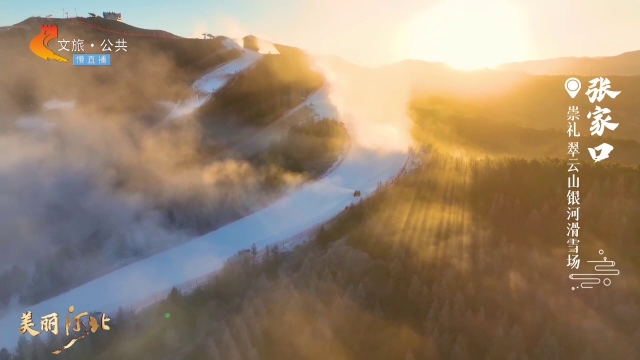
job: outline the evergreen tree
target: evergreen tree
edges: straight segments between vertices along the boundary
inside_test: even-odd
[[[32,359],[35,360],[46,360],[48,355],[45,342],[42,340],[40,336],[39,336],[32,338],[31,344],[32,352]]]
[[[3,349],[0,349],[0,360],[12,360],[12,356],[10,352],[5,348],[1,348]]]
[[[416,275],[414,275],[408,292],[408,299],[414,302],[417,303],[420,301],[420,296],[422,289],[421,283]]]
[[[470,359],[466,339],[462,335],[458,335],[450,354],[450,359],[463,360]]]
[[[235,339],[238,339],[237,343],[239,346],[239,348],[243,354],[248,356],[251,355],[250,350],[254,348],[251,342],[248,330],[246,326],[240,317],[236,317],[233,321],[233,334]]]
[[[527,225],[530,229],[534,230],[538,230],[542,224],[542,219],[540,215],[536,209],[534,209],[529,215],[528,219],[527,220]]]
[[[523,353],[525,350],[525,340],[522,332],[518,324],[514,323],[511,329],[509,336],[510,341],[509,342],[512,348],[519,354]]]
[[[183,300],[183,296],[180,290],[179,290],[175,287],[173,287],[167,297],[167,301],[172,305],[179,305],[181,304]]]
[[[32,354],[32,350],[29,342],[25,336],[20,336],[18,342],[15,356],[15,360],[31,360]]]
[[[594,356],[593,351],[591,348],[592,347],[588,347],[582,354],[579,360],[596,360],[596,357]]]
[[[213,338],[210,338],[206,340],[206,346],[208,358],[212,360],[222,360],[222,358],[220,354]]]
[[[366,293],[362,282],[360,282],[355,293],[355,300],[357,303],[362,305],[365,304],[366,300]]]
[[[177,332],[174,327],[169,327],[169,328],[165,330],[163,339],[165,345],[167,349],[171,350],[175,350],[179,345],[179,340],[180,340]]]
[[[558,342],[556,338],[551,333],[547,331],[543,335],[540,339],[536,348],[535,353],[537,357],[543,359],[556,360],[560,360],[560,350]]]
[[[384,317],[384,313],[381,308],[379,301],[380,300],[376,300],[376,305],[374,311],[374,315],[379,318],[383,318]]]
[[[404,360],[415,360],[415,356],[414,358],[413,354],[411,350],[408,350],[407,352]]]
[[[250,250],[251,251],[252,259],[252,265],[254,265],[257,263],[257,259],[258,253],[257,246],[253,243]]]
[[[225,354],[223,358],[231,360],[243,360],[239,349],[230,332],[228,328],[225,328],[222,340],[223,345],[224,353]]]

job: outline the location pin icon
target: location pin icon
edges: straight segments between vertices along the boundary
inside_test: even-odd
[[[571,98],[575,98],[581,87],[581,85],[580,81],[576,78],[570,78],[566,80],[565,84],[565,88],[568,93],[571,97]]]

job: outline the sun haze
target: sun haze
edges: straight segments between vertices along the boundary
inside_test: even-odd
[[[400,51],[405,53],[407,58],[443,62],[456,69],[469,70],[494,67],[502,63],[525,60],[528,54],[527,47],[526,25],[518,9],[501,0],[491,0],[480,2],[476,0],[447,0],[444,2],[420,14],[407,23],[399,33]]]

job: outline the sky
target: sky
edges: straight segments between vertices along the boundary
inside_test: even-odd
[[[299,47],[318,54],[334,54],[361,66],[377,66],[406,59],[419,59],[429,61],[442,61],[459,68],[490,67],[506,62],[544,59],[568,56],[611,56],[640,49],[640,23],[636,20],[640,11],[640,1],[634,0],[346,0],[185,0],[176,1],[156,0],[0,0],[0,26],[12,25],[32,15],[61,17],[64,9],[71,15],[87,16],[88,11],[100,14],[104,11],[122,12],[125,22],[141,28],[160,29],[185,37],[200,37],[203,32],[234,37],[252,34],[273,42]]]

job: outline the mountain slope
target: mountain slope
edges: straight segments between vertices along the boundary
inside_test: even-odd
[[[320,88],[324,80],[322,74],[314,70],[307,55],[302,50],[276,45],[280,54],[265,54],[250,67],[246,71],[240,72],[225,86],[219,89],[213,99],[199,109],[199,116],[203,124],[222,121],[226,119],[233,123],[260,127],[267,125],[290,109],[305,101],[308,96]]]
[[[469,254],[464,251],[478,251],[469,242],[481,237],[480,233],[470,234],[468,226],[474,215],[499,214],[496,225],[513,236],[517,236],[511,224],[518,223],[513,214],[530,215],[527,224],[533,231],[539,228],[540,216],[536,215],[538,206],[545,216],[549,216],[549,205],[525,196],[535,192],[523,192],[510,185],[511,196],[506,204],[498,191],[505,190],[508,176],[495,178],[490,166],[486,166],[484,176],[467,181],[468,167],[455,159],[438,168],[439,173],[460,179],[459,183],[450,183],[451,178],[432,176],[426,169],[418,176],[405,179],[410,189],[399,192],[391,211],[378,214],[378,221],[364,222],[348,243],[365,251],[373,258],[382,257],[384,266],[368,277],[366,285],[358,284],[356,279],[344,298],[362,302],[366,300],[366,291],[381,296],[386,311],[391,308],[400,319],[412,318],[403,308],[394,309],[391,304],[407,302],[402,297],[394,298],[391,293],[406,294],[415,302],[420,296],[428,297],[429,292],[423,290],[422,282],[431,281],[421,274],[419,260],[431,259],[434,253],[449,255],[436,260],[450,261],[464,270]],[[271,206],[192,241],[137,262],[29,308],[36,313],[50,313],[73,303],[78,308],[105,311],[140,300],[151,299],[155,293],[197,278],[219,268],[225,258],[255,243],[262,246],[286,239],[329,219],[354,201],[353,192],[359,189],[365,196],[372,194],[378,184],[395,176],[407,161],[406,151],[393,151],[356,143],[343,162],[322,181],[299,188]],[[388,97],[405,94],[396,90],[411,85],[419,85],[431,95],[457,95],[459,102],[445,110],[485,112],[492,117],[503,116],[505,121],[522,121],[542,128],[555,127],[554,113],[567,109],[562,97],[554,102],[553,97],[562,92],[558,77],[537,77],[519,73],[506,73],[491,71],[464,73],[453,71],[439,64],[405,62],[378,69],[351,68],[352,81],[364,87],[360,101],[373,110],[367,116],[380,111],[386,116],[386,102],[372,103],[374,88],[366,85],[399,81],[401,86],[385,88]],[[311,65],[301,50],[276,45],[279,55],[267,54],[250,67],[234,76],[225,72],[225,82],[216,89],[215,97],[198,112],[201,128],[195,127],[197,132],[220,133],[219,120],[224,117],[235,125],[263,126],[305,101],[306,97],[320,86],[322,77]],[[445,335],[433,336],[440,344],[443,357],[453,351],[452,358],[463,359],[471,333],[459,335],[453,349],[447,331],[464,332],[461,321],[449,321],[450,307],[432,304],[433,314],[415,303],[422,317],[406,326],[423,327],[423,319],[427,316],[425,330],[431,336],[439,312],[438,324]],[[186,72],[180,78],[180,86],[188,83],[189,75],[198,74],[193,65],[199,57],[176,59],[160,51],[153,55],[166,56],[167,69],[177,66]],[[446,288],[453,276],[446,275],[435,289],[446,287],[441,293],[439,301],[454,303],[454,316],[467,316],[459,298],[449,297]],[[553,346],[553,336],[545,335],[540,341],[538,358],[544,358],[548,351],[557,358],[562,351]],[[626,94],[632,94],[638,80],[634,78],[612,77],[612,82]],[[502,328],[498,327],[498,344],[486,349],[480,340],[470,346],[488,353],[490,358],[502,358],[493,349],[503,344]],[[339,231],[321,232],[320,242],[326,245],[348,234],[345,226]],[[409,248],[425,240],[425,234],[429,235],[426,247],[407,252],[381,239],[397,239]],[[502,297],[487,299],[493,306],[491,313],[500,326],[512,328],[510,320],[496,314],[494,303]],[[23,308],[0,320],[3,329],[19,321]],[[156,149],[160,157],[168,157],[180,147],[164,143]],[[634,106],[633,97],[621,97],[623,106],[620,114],[631,114]],[[477,312],[481,325],[474,328],[473,334],[483,334],[484,311],[474,308],[467,320]],[[155,44],[170,52],[183,45],[196,42],[166,42]],[[412,341],[408,341],[399,349],[394,349],[392,358],[411,353]],[[369,118],[360,114],[361,130],[370,131],[374,124]],[[13,342],[19,335],[15,332],[0,334],[3,345]],[[135,184],[141,188],[151,187],[157,178],[148,177]],[[483,280],[464,278],[464,282],[487,285],[486,289],[496,289]],[[520,200],[511,201],[517,197],[527,199],[527,212],[520,213]],[[138,89],[132,81],[122,98],[135,94]],[[148,92],[142,104],[157,100],[158,93]],[[151,86],[166,85],[167,78],[148,80]],[[519,277],[515,276],[506,292],[518,289]],[[486,247],[513,253],[512,248],[498,247],[494,241]],[[536,186],[531,175],[525,173],[520,180],[527,180],[530,187]],[[343,119],[351,129],[356,125],[356,116]],[[545,163],[544,167],[547,174],[558,168],[557,164]],[[382,315],[380,305],[369,302],[377,317]],[[498,268],[485,269],[490,278],[498,275]],[[473,291],[467,291],[461,284],[456,288],[472,298]],[[409,287],[409,275],[416,277],[418,285]],[[498,185],[488,192],[481,188],[489,183]],[[513,174],[516,167],[528,165],[520,162],[512,169],[501,173]],[[222,40],[214,52],[227,50]],[[100,80],[113,86],[105,72]],[[254,37],[246,40],[253,43],[254,51],[259,47]],[[177,169],[161,169],[156,172],[162,175]],[[466,202],[463,195],[468,195],[479,203]],[[183,199],[188,204],[202,194],[197,192],[193,198]],[[210,174],[196,172],[185,174],[205,177]],[[54,270],[59,269],[57,261],[47,264]],[[476,166],[470,173],[478,176],[481,168]],[[374,238],[368,230],[372,226],[378,230]],[[433,227],[432,219],[440,217],[442,221]],[[136,165],[142,166],[149,158],[141,158]],[[212,67],[230,63],[216,60]],[[375,268],[381,264],[374,261],[366,262]],[[407,229],[391,227],[398,224],[407,225]],[[538,110],[522,119],[522,113]],[[108,102],[111,107],[118,104],[113,98]],[[222,181],[237,182],[238,178],[227,178]],[[624,237],[630,237],[627,224],[625,228]],[[487,259],[479,252],[480,264]],[[405,275],[402,270],[408,267],[413,270]],[[309,287],[311,293],[316,291],[315,283]],[[540,115],[549,115],[537,124]],[[431,268],[432,273],[439,273],[440,268]],[[170,344],[172,336],[166,335],[166,342]],[[118,111],[131,111],[131,108],[123,107]],[[406,262],[407,254],[416,257]],[[441,104],[427,102],[427,107]],[[175,181],[176,188],[184,183]],[[400,259],[390,259],[392,253]],[[492,293],[486,290],[485,299]],[[216,187],[207,183],[207,189]],[[321,323],[320,330],[328,328]],[[434,187],[440,191],[430,193]],[[487,206],[493,200],[494,206]]]
[[[140,37],[116,34],[78,25],[68,20],[55,21],[59,28],[59,40],[69,41],[66,48],[72,51],[72,39],[84,40],[84,53],[102,53],[102,44],[108,40],[113,44],[111,53],[111,66],[87,68],[75,67],[70,64],[43,60],[29,51],[28,42],[40,32],[40,19],[29,19],[28,23],[36,23],[30,30],[20,29],[0,32],[0,48],[13,50],[0,58],[0,68],[11,68],[12,72],[0,77],[0,93],[4,93],[9,100],[0,106],[11,107],[18,111],[24,111],[37,106],[31,98],[43,99],[42,103],[51,99],[77,99],[79,106],[92,106],[98,109],[126,113],[146,111],[154,106],[154,102],[160,100],[176,100],[183,96],[185,87],[190,85],[205,71],[238,57],[242,51],[229,48],[225,43],[226,38],[220,37],[211,40],[170,38]],[[72,52],[60,51],[61,45],[55,40],[51,44],[54,51],[69,58]],[[126,51],[116,51],[117,39],[126,39]],[[118,23],[118,26],[126,26],[129,32],[129,25]],[[164,86],[154,86],[161,82]]]
[[[180,37],[163,30],[144,29],[133,26],[124,22],[109,20],[99,17],[62,18],[47,19],[39,17],[32,17],[13,25],[14,26],[27,26],[33,29],[39,29],[41,24],[51,23],[55,23],[61,28],[65,28],[69,25],[76,23],[90,26],[99,27],[110,31],[124,33],[132,37],[139,36],[162,36],[176,38],[180,38]]]
[[[43,201],[62,204],[43,206],[46,217],[58,206],[66,209],[56,212],[70,229],[86,229],[73,223],[77,216],[76,206],[90,198],[91,185],[101,190],[95,205],[80,211],[89,217],[104,204],[112,204],[99,197],[106,196],[117,204],[120,199],[144,198],[144,210],[139,208],[133,211],[150,212],[150,218],[141,221],[145,214],[136,214],[132,224],[147,223],[160,232],[145,239],[128,236],[129,226],[112,226],[113,231],[98,230],[66,236],[53,246],[52,254],[33,254],[34,269],[30,282],[20,289],[0,289],[1,307],[5,306],[14,295],[20,293],[24,303],[37,303],[132,262],[158,252],[149,251],[149,239],[159,247],[168,246],[165,230],[172,240],[183,240],[182,230],[191,238],[210,231],[273,202],[281,190],[300,183],[305,175],[303,171],[292,172],[272,162],[224,158],[212,164],[202,160],[220,149],[205,145],[208,134],[232,134],[243,140],[242,123],[238,122],[235,133],[222,129],[212,122],[202,127],[193,118],[167,127],[157,126],[162,120],[158,113],[180,116],[167,108],[156,110],[158,100],[188,98],[194,80],[213,69],[224,69],[222,76],[214,70],[219,81],[215,89],[204,89],[210,93],[221,91],[216,103],[224,108],[214,116],[233,116],[243,111],[243,107],[259,109],[259,116],[245,114],[243,121],[261,127],[261,121],[272,119],[306,102],[305,92],[311,93],[322,84],[322,74],[313,71],[303,51],[282,45],[262,62],[263,55],[237,46],[228,38],[218,37],[213,40],[137,38],[128,41],[128,51],[113,54],[113,65],[108,68],[81,68],[55,62],[46,62],[23,48],[1,60],[21,64],[11,76],[0,79],[1,89],[10,101],[0,103],[1,125],[9,130],[0,137],[0,145],[6,146],[14,135],[21,141],[35,141],[43,147],[52,146],[45,154],[39,154],[56,172],[42,181],[84,181],[70,190],[65,198],[47,200],[46,195],[59,189],[42,184],[36,185]],[[84,39],[86,47],[111,33],[64,22],[60,24],[60,38]],[[0,34],[0,44],[24,44],[38,29],[21,29]],[[304,155],[313,164],[314,176],[330,167],[337,154],[317,159]],[[93,262],[91,269],[75,274],[67,264],[72,261],[79,265],[80,258]],[[107,226],[113,214],[104,214],[88,227]],[[43,242],[58,235],[55,230],[43,231]],[[2,245],[11,244],[11,236],[2,236]],[[72,157],[73,172],[67,168],[66,159]],[[25,168],[30,169],[32,159],[23,159]],[[243,73],[257,63],[257,68],[248,75]],[[236,103],[226,108],[230,94]],[[130,215],[120,209],[118,215],[125,219]],[[149,117],[138,116],[142,111],[152,111]],[[89,252],[100,257],[99,261],[87,256]],[[242,177],[227,185],[227,178]],[[22,54],[27,56],[24,62],[17,61]],[[256,38],[260,46],[270,45]],[[21,173],[16,169],[11,175],[18,177]],[[287,164],[286,154],[280,163]],[[8,220],[2,226],[9,229]]]

